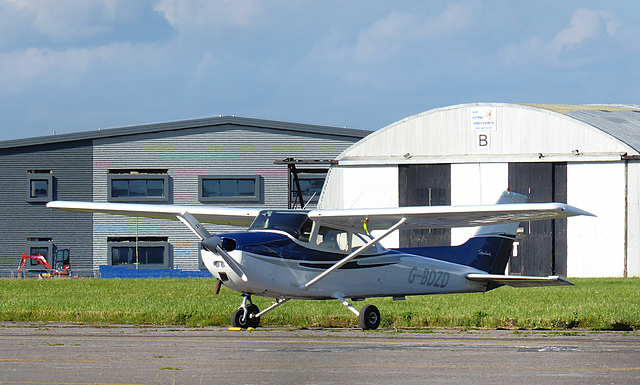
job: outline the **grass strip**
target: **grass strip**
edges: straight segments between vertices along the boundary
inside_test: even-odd
[[[605,278],[601,279],[573,279],[575,287],[520,288],[503,287],[486,293],[458,294],[407,297],[406,301],[394,301],[389,298],[368,299],[365,303],[375,304],[382,313],[381,327],[414,328],[462,327],[489,328],[627,330],[640,330],[640,278]],[[230,315],[239,306],[241,299],[239,293],[223,288],[218,296],[213,293],[216,281],[212,279],[59,279],[37,280],[0,280],[0,321],[55,322],[176,325],[193,327],[229,325]],[[298,327],[358,327],[358,322],[355,316],[337,301],[292,301],[262,317],[262,326]],[[270,305],[272,300],[254,296],[254,301],[262,310]],[[355,303],[358,309],[362,303]]]

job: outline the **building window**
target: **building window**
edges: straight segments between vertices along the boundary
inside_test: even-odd
[[[53,200],[54,180],[52,173],[48,170],[39,171],[37,170],[31,170],[27,172],[27,201],[35,203],[45,203]]]
[[[260,176],[217,176],[199,176],[199,200],[202,202],[255,202],[260,201]]]
[[[165,173],[149,174],[108,173],[108,201],[115,202],[169,202],[169,176]]]
[[[109,263],[114,266],[124,266],[129,268],[148,269],[167,269],[170,267],[169,254],[169,245],[165,238],[161,240],[156,239],[152,240],[148,240],[145,238],[140,238],[136,244],[135,238],[110,238],[108,241]]]
[[[308,203],[314,205],[318,203],[322,189],[324,185],[326,174],[300,174],[298,177],[298,181],[302,195],[302,207],[307,207]],[[294,178],[290,183],[291,188],[290,195],[291,193],[290,202],[295,202],[299,195],[295,179]]]
[[[51,265],[52,261],[53,249],[53,244],[51,238],[28,238],[26,245],[26,254],[32,256],[38,255],[42,255],[45,259]],[[38,261],[34,259],[30,259],[27,267],[42,268],[42,267]]]

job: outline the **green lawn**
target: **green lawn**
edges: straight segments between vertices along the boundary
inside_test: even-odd
[[[377,305],[382,314],[381,327],[415,328],[451,327],[522,328],[565,329],[580,328],[602,330],[640,330],[640,278],[614,278],[610,279],[573,279],[575,287],[525,288],[518,289],[503,287],[486,293],[409,297],[404,302],[384,298],[355,303],[356,309],[369,302]],[[240,294],[223,288],[219,295],[214,295],[215,279],[50,279],[46,280],[0,280],[0,321],[49,321],[62,322],[175,325],[196,326],[228,326],[231,313],[240,305]],[[337,301],[292,301],[262,317],[261,325],[268,326],[313,327],[358,327],[356,316]],[[272,300],[254,297],[254,302],[263,310]]]

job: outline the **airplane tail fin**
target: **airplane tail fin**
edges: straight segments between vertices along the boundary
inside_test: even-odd
[[[479,228],[473,237],[478,237],[495,235],[508,234],[511,236],[515,237],[519,224],[518,222],[511,222],[509,223],[499,224],[495,225],[483,226]],[[521,194],[506,190],[497,201],[496,204],[515,204],[526,203],[527,197]]]
[[[464,244],[460,247],[466,247],[471,256],[475,248],[477,251],[476,256],[470,261],[469,265],[492,274],[504,274],[507,264],[512,253],[513,244],[519,226],[519,222],[512,222],[503,224],[484,226],[480,227],[474,235]],[[527,196],[506,190],[495,204],[513,204],[526,203]]]

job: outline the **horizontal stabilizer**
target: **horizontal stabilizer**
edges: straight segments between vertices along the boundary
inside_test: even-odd
[[[558,276],[537,277],[531,276],[493,275],[495,274],[467,274],[466,278],[473,281],[492,283],[514,287],[525,287],[548,286],[573,286],[574,284],[565,278]]]

